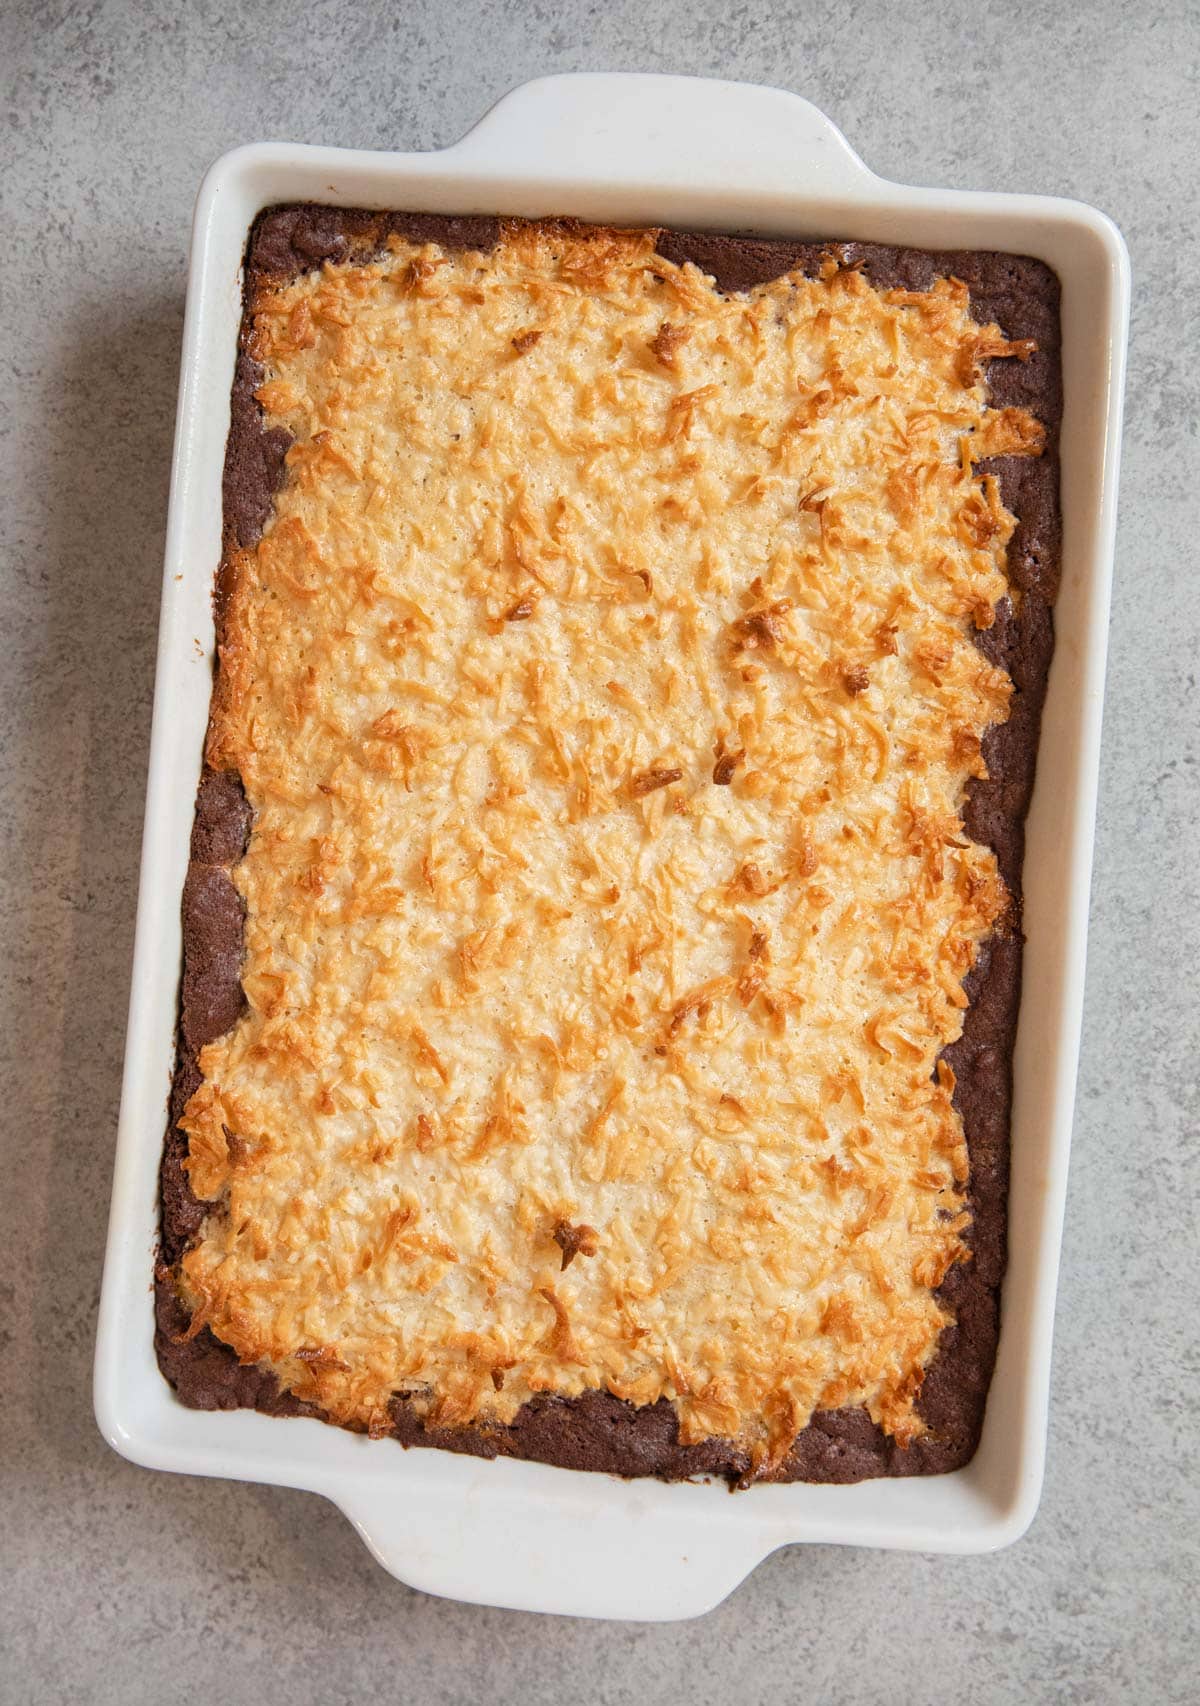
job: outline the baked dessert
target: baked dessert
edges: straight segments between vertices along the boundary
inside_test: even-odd
[[[379,1437],[629,1474],[836,1481],[955,1468],[976,1448],[994,1356],[1003,1265],[1011,1059],[1019,994],[1022,827],[1033,775],[1057,575],[1058,289],[1048,268],[1023,258],[302,207],[268,210],[251,234],[226,471],[217,672],[185,894],[179,1051],[163,1165],[157,1344],[161,1368],[186,1404],[317,1416]]]

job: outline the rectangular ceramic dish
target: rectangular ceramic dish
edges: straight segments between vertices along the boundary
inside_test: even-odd
[[[1067,200],[902,188],[873,176],[817,109],[790,93],[714,81],[591,74],[529,83],[504,99],[460,144],[439,153],[402,155],[265,144],[226,154],[205,177],[195,217],[167,544],[140,897],[118,1149],[96,1355],[95,1402],[100,1428],[117,1451],[147,1467],[292,1485],[322,1493],[341,1506],[387,1569],[428,1592],[527,1609],[642,1620],[693,1616],[718,1602],[772,1549],[809,1540],[951,1552],[984,1551],[1016,1540],[1034,1516],[1042,1481],[1053,1310],[1079,1036],[1128,306],[1128,263],[1122,239],[1104,215]],[[833,1486],[761,1486],[731,1498],[723,1485],[632,1483],[538,1465],[405,1450],[306,1421],[188,1410],[177,1402],[154,1362],[150,1270],[157,1233],[157,1168],[172,1064],[180,951],[179,902],[211,683],[213,574],[220,554],[220,483],[241,298],[239,270],[249,225],[262,206],[294,199],[450,213],[570,214],[587,220],[1034,254],[1062,280],[1064,411],[1062,435],[1063,575],[1025,867],[1025,985],[1015,1062],[1008,1270],[998,1359],[978,1456],[953,1475]]]

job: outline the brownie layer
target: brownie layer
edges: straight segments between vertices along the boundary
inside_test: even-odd
[[[849,243],[802,243],[663,231],[656,248],[670,262],[694,261],[727,293],[745,290],[798,268],[811,276],[830,252],[881,288],[927,289],[937,276],[954,275],[969,287],[973,318],[1038,346],[1028,361],[994,360],[985,369],[991,404],[1026,408],[1046,426],[1046,451],[1041,458],[1003,458],[977,465],[997,477],[1004,503],[1018,520],[1006,564],[1014,593],[976,643],[1015,683],[1009,719],[985,736],[988,780],[970,782],[964,820],[972,839],[993,849],[1013,903],[1003,931],[985,944],[965,985],[969,1000],[962,1037],[944,1052],[958,1080],[954,1098],[969,1150],[972,1261],[952,1267],[937,1294],[951,1313],[917,1404],[929,1431],[904,1450],[860,1409],[819,1412],[801,1433],[777,1479],[834,1482],[951,1470],[968,1461],[978,1444],[996,1348],[1005,1257],[1012,1062],[1021,980],[1021,868],[1043,700],[1053,644],[1052,608],[1059,575],[1058,430],[1061,413],[1058,280],[1042,262],[989,252],[931,252]],[[162,1241],[156,1276],[156,1347],[161,1369],[185,1404],[206,1409],[253,1407],[275,1415],[321,1414],[280,1389],[271,1371],[245,1365],[206,1329],[188,1339],[188,1316],[176,1293],[171,1273],[207,1212],[191,1193],[183,1166],[187,1140],[175,1124],[199,1082],[198,1051],[232,1026],[241,1012],[242,904],[228,872],[244,850],[251,817],[236,775],[206,771],[200,783],[183,904],[184,959],[177,1057],[161,1177]],[[496,240],[500,221],[297,206],[267,210],[251,232],[224,481],[224,556],[216,593],[219,631],[225,578],[234,552],[254,548],[283,476],[288,434],[265,429],[254,392],[263,377],[253,351],[253,311],[258,292],[329,260],[369,258],[393,232],[409,240],[488,250]],[[670,1403],[636,1408],[605,1392],[545,1398],[528,1403],[510,1426],[428,1429],[402,1393],[393,1400],[393,1434],[401,1441],[491,1457],[502,1454],[575,1468],[671,1478],[712,1473],[738,1482],[749,1472],[748,1456],[727,1439],[682,1447]]]

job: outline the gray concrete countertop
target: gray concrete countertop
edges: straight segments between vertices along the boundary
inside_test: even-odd
[[[51,0],[3,7],[0,28],[5,133],[0,278],[2,541],[0,556],[0,1097],[4,1166],[0,1316],[3,1495],[0,1701],[477,1701],[759,1701],[880,1702],[1183,1701],[1197,1689],[1197,1078],[1200,881],[1197,338],[1200,14],[1189,0],[926,4],[703,0],[466,0],[414,3]],[[1084,1047],[1059,1304],[1046,1496],[1029,1537],[1004,1554],[967,1560],[799,1548],[772,1557],[723,1607],[690,1626],[608,1626],[469,1608],[414,1594],[379,1571],[335,1509],[303,1493],[150,1475],[116,1458],[94,1431],[90,1369],[127,996],[190,208],[204,165],[233,144],[266,137],[373,147],[427,148],[452,142],[502,91],[535,74],[571,68],[669,70],[777,83],[814,98],[876,170],[908,182],[1076,195],[1109,211],[1129,238],[1136,282]]]

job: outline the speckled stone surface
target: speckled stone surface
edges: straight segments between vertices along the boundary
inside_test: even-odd
[[[1200,14],[1188,1],[925,5],[646,0],[384,4],[9,4],[0,13],[4,148],[0,332],[0,969],[4,1227],[0,1304],[3,1479],[0,1701],[119,1703],[275,1699],[545,1702],[783,1701],[1182,1702],[1197,1691],[1197,1133],[1200,653],[1196,154],[1200,147]],[[913,182],[1072,194],[1107,209],[1129,238],[1135,274],[1132,356],[1083,1058],[1059,1307],[1046,1495],[1033,1530],[1015,1550],[970,1560],[799,1548],[774,1556],[718,1611],[690,1626],[604,1626],[467,1608],[411,1593],[378,1570],[337,1511],[313,1495],[149,1475],[111,1454],[90,1417],[90,1363],[123,1042],[189,218],[201,169],[227,147],[261,137],[412,149],[452,142],[497,95],[530,75],[574,68],[671,70],[779,83],[811,96],[881,173]]]

